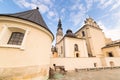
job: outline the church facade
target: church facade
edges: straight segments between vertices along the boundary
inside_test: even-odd
[[[74,33],[69,29],[67,30],[65,35],[63,35],[62,28],[62,24],[60,18],[58,22],[58,27],[56,37],[56,44],[53,50],[53,57],[51,62],[53,63],[51,64],[55,64],[59,66],[61,65],[65,67],[66,70],[75,70],[76,68],[81,69],[90,68],[103,67],[107,67],[120,66],[120,61],[119,63],[120,57],[120,40],[113,41],[109,38],[106,38],[104,34],[104,33],[97,23],[91,18],[87,18],[84,23],[84,24],[79,30]]]

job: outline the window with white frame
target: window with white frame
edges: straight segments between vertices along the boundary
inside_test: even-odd
[[[5,25],[4,25],[2,30],[0,34],[0,47],[8,47],[17,48],[24,49],[25,47],[25,43],[27,35],[29,31],[29,30],[24,29],[19,27],[9,27]]]

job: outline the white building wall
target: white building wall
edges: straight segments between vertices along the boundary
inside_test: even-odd
[[[7,17],[0,17],[0,72],[0,76],[11,76],[12,80],[13,78],[17,78],[14,80],[23,80],[24,77],[29,76],[24,80],[43,80],[47,80],[49,74],[50,58],[51,50],[51,46],[53,38],[52,34],[47,30],[41,26],[39,25],[37,25],[28,21],[23,20],[15,18]],[[12,32],[12,31],[8,29],[13,29],[11,28],[16,28],[15,32],[17,32],[17,30],[21,29],[25,31],[25,33],[22,44],[20,45],[15,45],[7,44],[8,41]],[[18,74],[18,76],[12,76],[15,75]],[[36,76],[36,79],[33,79],[35,78]],[[33,77],[34,74],[34,78]],[[20,29],[17,29],[18,28]],[[20,76],[22,77],[19,77]],[[37,78],[38,77],[40,78]],[[43,78],[45,79],[42,79]]]
[[[59,58],[60,57],[64,57],[64,43],[63,42],[65,41],[61,40],[60,42],[56,44],[56,46]],[[62,46],[62,50],[61,48]]]
[[[53,64],[56,64],[56,66],[64,66],[65,68],[65,70],[75,70],[77,67],[77,69],[88,68],[95,68],[94,65],[94,63],[97,63],[97,67],[102,67],[101,61],[100,58],[51,58],[51,67],[53,67]]]
[[[4,39],[4,43],[1,38],[2,43],[1,41],[0,46],[0,55],[1,53],[0,60],[0,66],[3,67],[10,67],[25,66],[38,65],[42,65],[46,64],[49,65],[50,61],[49,57],[51,56],[49,56],[51,53],[51,47],[52,39],[50,35],[52,35],[49,32],[40,26],[30,23],[26,22],[28,21],[24,21],[17,19],[16,20],[16,21],[13,21],[16,19],[9,18],[12,20],[10,21],[6,20],[6,21],[1,23],[0,21],[0,27],[2,28],[7,27],[7,28],[12,27],[20,28],[22,29],[29,30],[29,32],[26,37],[26,40],[24,45],[24,49],[21,49],[21,45],[8,45],[7,43],[10,37],[11,33],[6,31],[9,31],[6,29],[5,32],[6,32],[2,38]],[[20,23],[15,22],[17,21]],[[3,29],[0,30],[3,31]],[[42,59],[42,63],[41,61]],[[26,24],[27,23],[29,24]],[[4,26],[5,25],[7,26]]]
[[[77,53],[79,53],[80,57],[88,57],[87,49],[85,40],[76,38],[66,37],[65,38],[65,57],[75,57],[75,53],[74,46],[76,43],[78,45],[78,49]]]
[[[113,67],[116,66],[120,66],[120,57],[105,57],[106,62],[106,66],[111,67],[110,62],[113,62]]]

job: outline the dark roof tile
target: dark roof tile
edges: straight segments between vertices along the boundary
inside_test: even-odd
[[[29,21],[31,21],[40,25],[48,29],[48,28],[41,15],[39,11],[37,10],[39,9],[32,9],[34,10],[30,10],[26,11],[13,14],[8,14],[11,16],[20,18],[25,19]]]

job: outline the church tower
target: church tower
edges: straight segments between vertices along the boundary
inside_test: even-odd
[[[58,26],[56,36],[56,43],[57,43],[62,39],[63,35],[62,26],[61,19],[59,19],[58,24]]]

